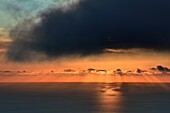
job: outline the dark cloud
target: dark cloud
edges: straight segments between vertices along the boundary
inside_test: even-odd
[[[158,65],[157,68],[157,70],[164,72],[170,72],[170,69],[166,67],[164,67],[160,65]]]
[[[41,19],[40,23],[35,22],[35,19],[27,20],[23,23],[18,25],[16,28],[11,31],[11,37],[14,37],[14,42],[9,46],[8,50],[7,55],[9,59],[22,61],[30,58],[34,57],[34,53],[42,53],[50,57],[58,57],[64,55],[77,54],[84,55],[88,55],[93,54],[102,53],[104,48],[118,48],[122,49],[137,48],[142,48],[160,50],[170,50],[170,17],[169,13],[170,9],[170,1],[166,0],[100,0],[82,0],[76,5],[71,5],[68,9],[58,8],[50,8],[41,13],[36,17]]]
[[[144,70],[138,69],[137,68],[137,73],[142,73],[143,71]]]
[[[137,73],[141,73],[146,72],[148,71],[144,70],[138,68],[136,71]]]
[[[153,71],[154,71],[158,70],[157,69],[153,67],[151,68],[149,69]]]

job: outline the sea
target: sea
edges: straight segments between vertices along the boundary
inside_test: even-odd
[[[80,83],[68,83],[42,82],[38,83],[34,82],[29,82],[11,83],[5,82],[0,84],[0,113],[170,113],[170,83]]]

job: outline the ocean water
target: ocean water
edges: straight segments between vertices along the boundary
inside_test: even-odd
[[[0,113],[170,113],[170,84],[150,83],[0,83]]]

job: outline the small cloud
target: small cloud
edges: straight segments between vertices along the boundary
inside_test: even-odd
[[[65,69],[64,72],[77,72],[75,70],[69,69]],[[51,72],[52,72],[52,71],[51,70]]]
[[[96,69],[92,68],[88,68],[90,69],[87,69],[87,72],[91,73],[96,72]]]
[[[157,70],[158,70],[162,72],[170,72],[170,69],[166,67],[159,65],[157,66]]]
[[[119,72],[123,71],[120,69],[115,70],[118,72]]]
[[[107,73],[107,70],[99,69],[101,70],[96,70],[96,72],[101,73]]]
[[[115,69],[117,70],[113,72],[117,74],[118,74],[122,76],[123,73],[121,69]]]
[[[153,71],[154,71],[158,70],[157,69],[153,67],[151,68],[149,69]]]
[[[107,48],[103,51],[105,52],[114,53],[140,53],[141,52],[145,50],[143,49],[138,48],[126,49],[117,49]]]
[[[147,72],[148,71],[144,70],[138,68],[136,72],[139,73]]]
[[[141,69],[137,69],[137,73],[142,73],[143,71]]]

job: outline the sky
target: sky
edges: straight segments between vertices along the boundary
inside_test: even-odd
[[[1,15],[0,22],[0,26],[3,28],[11,29],[10,28],[15,26],[19,21],[23,21],[25,19],[31,18],[37,15],[39,12],[44,10],[50,6],[55,5],[60,5],[64,4],[69,0],[1,0],[0,3],[0,17]]]
[[[43,66],[51,68],[58,67],[62,67],[62,69],[71,67],[77,69],[81,69],[91,67],[110,69],[115,68],[131,69],[140,68],[149,68],[153,66],[161,65],[169,67],[170,63],[169,59],[170,53],[170,17],[169,13],[170,9],[170,1],[166,0],[137,0],[139,1],[131,0],[77,0],[0,0],[0,53],[1,69],[26,69],[30,66],[38,67],[35,69],[39,69]]]

